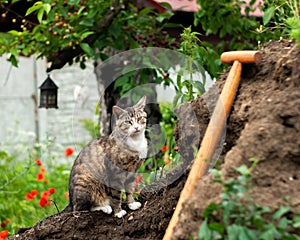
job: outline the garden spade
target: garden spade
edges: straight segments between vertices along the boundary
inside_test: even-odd
[[[191,167],[189,175],[185,184],[170,222],[164,236],[163,240],[170,240],[179,219],[179,214],[185,201],[191,196],[194,191],[196,183],[206,174],[210,165],[210,161],[212,158],[225,126],[227,117],[229,116],[232,104],[239,85],[242,67],[242,64],[246,64],[257,63],[261,61],[262,57],[260,51],[254,51],[246,50],[244,51],[240,51],[224,52],[221,56],[221,61],[226,64],[233,64],[225,82],[224,86],[212,115],[199,149]]]

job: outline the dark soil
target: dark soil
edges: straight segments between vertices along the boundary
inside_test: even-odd
[[[283,197],[290,196],[290,204],[294,205],[293,211],[300,212],[300,89],[300,52],[290,41],[282,41],[278,42],[269,42],[262,47],[263,58],[262,62],[256,65],[243,65],[242,80],[230,116],[227,123],[225,143],[220,158],[222,162],[221,169],[225,178],[237,176],[234,168],[243,164],[250,165],[249,158],[254,157],[261,160],[253,173],[253,182],[254,186],[252,196],[257,204],[274,208],[286,203]],[[187,124],[185,119],[190,119],[186,112],[187,105],[181,107],[178,112],[179,121],[175,132],[180,152],[185,159],[184,164],[170,172],[165,179],[156,184],[149,186],[142,191],[139,199],[143,204],[143,208],[134,212],[127,209],[129,213],[122,219],[118,219],[99,212],[84,212],[66,213],[48,218],[24,232],[13,236],[8,239],[162,239],[173,212],[186,179],[183,166],[189,165],[194,151],[190,144],[199,145],[199,140],[204,133],[210,117],[210,113],[207,109],[207,98],[214,102],[217,96],[216,92],[210,91],[203,97],[197,99],[187,106],[192,107],[197,117],[199,126],[193,121]],[[188,239],[192,234],[196,238],[201,222],[201,212],[211,201],[219,201],[219,196],[222,190],[221,186],[212,182],[212,176],[207,174],[198,184],[194,193],[184,205],[180,218],[172,239]],[[223,85],[228,73],[225,73],[219,80],[216,85],[220,90]]]
[[[237,172],[233,169],[243,164],[250,166],[249,158],[256,158],[261,160],[253,173],[253,186],[252,197],[258,205],[270,207],[274,209],[279,206],[288,204],[284,199],[288,195],[291,199],[289,204],[294,205],[293,211],[300,212],[300,87],[300,51],[294,47],[293,43],[286,41],[279,42],[269,42],[262,47],[263,57],[262,62],[256,65],[243,66],[241,84],[227,125],[226,142],[223,152],[224,159],[221,170],[225,179],[236,177]],[[192,234],[196,240],[202,219],[201,214],[207,205],[212,202],[220,202],[219,196],[222,191],[222,186],[212,181],[212,175],[207,175],[198,184],[193,195],[184,206],[180,216],[180,220],[172,239],[188,239]],[[201,102],[201,98],[192,103],[196,110]],[[226,74],[219,80],[221,86]]]

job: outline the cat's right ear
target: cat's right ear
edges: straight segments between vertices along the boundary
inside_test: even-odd
[[[144,108],[146,104],[146,95],[142,97],[138,102],[139,103],[136,103],[133,107],[133,108],[138,109],[144,109]]]
[[[122,113],[127,112],[121,108],[117,106],[113,106],[112,110],[114,115],[116,118],[117,120],[119,118]]]

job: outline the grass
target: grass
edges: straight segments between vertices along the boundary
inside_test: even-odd
[[[70,167],[63,164],[47,166],[47,159],[41,159],[30,156],[20,160],[19,156],[16,154],[12,155],[7,151],[0,151],[0,176],[1,174],[0,183],[0,232],[3,231],[8,230],[9,235],[14,234],[19,228],[32,226],[37,222],[43,219],[47,216],[54,214],[63,209],[68,203],[67,185],[70,171]],[[60,154],[64,157],[64,151]]]

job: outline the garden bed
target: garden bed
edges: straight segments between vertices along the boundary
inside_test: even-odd
[[[250,165],[248,159],[253,157],[261,160],[253,173],[253,183],[252,196],[259,205],[274,207],[285,204],[284,196],[289,196],[290,204],[294,206],[293,211],[300,211],[300,177],[300,73],[299,68],[300,52],[290,41],[268,42],[262,48],[263,57],[262,62],[256,65],[243,66],[241,83],[227,125],[226,144],[221,155],[222,162],[221,169],[225,178],[237,176],[234,168],[243,164]],[[118,219],[99,212],[82,212],[66,213],[47,218],[26,231],[10,237],[9,239],[162,239],[173,212],[186,179],[186,175],[179,166],[168,174],[166,178],[156,184],[148,186],[142,191],[139,199],[143,205],[141,209],[133,212],[125,208],[129,213],[122,219]],[[212,176],[208,174],[199,182],[193,195],[184,206],[180,216],[180,220],[172,239],[188,239],[192,235],[197,236],[201,222],[201,213],[208,204],[213,201],[218,201],[222,189],[220,185],[212,182]],[[198,98],[191,103],[199,121],[200,129],[200,134],[202,137],[209,120],[209,114],[202,98]],[[179,149],[190,142],[189,136],[194,132],[182,132],[177,128],[176,133]],[[217,82],[217,87],[221,89],[225,80],[227,72]]]

